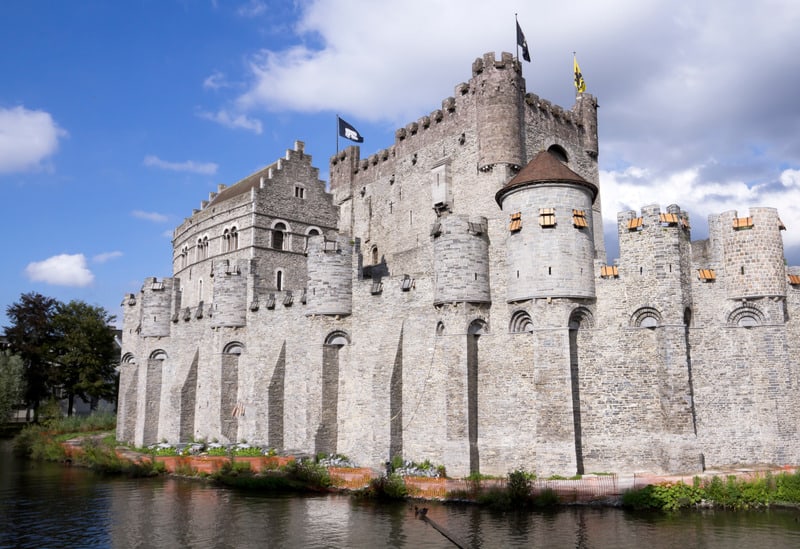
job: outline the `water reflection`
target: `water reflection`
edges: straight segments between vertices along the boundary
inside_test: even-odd
[[[118,547],[122,548],[181,547],[259,548],[334,547],[454,547],[450,542],[428,524],[415,518],[412,503],[382,504],[341,496],[278,496],[253,494],[212,487],[200,481],[173,479],[127,479],[97,475],[88,470],[11,459],[7,443],[0,443],[0,547]],[[634,514],[607,508],[572,507],[550,512],[516,512],[500,513],[472,506],[425,503],[430,518],[462,540],[465,546],[480,548],[509,547],[629,548],[702,547],[711,549],[737,547],[800,547],[800,511],[776,509],[762,512],[736,513],[718,511],[690,512],[676,515]]]

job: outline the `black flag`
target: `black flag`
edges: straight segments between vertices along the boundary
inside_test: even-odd
[[[531,62],[529,50],[525,36],[518,22],[516,24],[517,41],[517,45],[522,48],[522,58],[526,61]]]
[[[351,125],[342,119],[338,117],[339,127],[339,134],[340,136],[355,142],[362,143],[364,142],[363,136]]]

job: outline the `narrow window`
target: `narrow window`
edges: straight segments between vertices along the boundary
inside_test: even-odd
[[[283,223],[277,223],[274,227],[272,233],[272,248],[276,250],[283,250],[285,245],[285,237],[286,225]]]
[[[276,273],[276,288],[279,292],[283,290],[283,272],[279,269]]]
[[[303,199],[305,198],[305,190],[303,187],[299,186],[295,186],[294,189],[294,195],[296,198]]]

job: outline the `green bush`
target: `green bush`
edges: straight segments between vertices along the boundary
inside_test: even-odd
[[[775,500],[785,502],[800,503],[800,472],[796,472],[792,474],[786,473],[781,473],[773,478],[775,490]]]
[[[320,465],[313,460],[306,459],[302,460],[295,460],[285,466],[284,470],[292,477],[307,484],[311,487],[322,488],[328,488],[332,484],[329,472],[326,467]]]
[[[367,495],[379,499],[405,499],[409,494],[408,489],[402,476],[395,474],[388,474],[390,475],[377,477],[372,479],[367,490]]]
[[[532,482],[536,477],[534,473],[528,472],[522,469],[518,469],[508,473],[507,486],[508,496],[512,503],[527,503],[531,501],[531,494]]]
[[[639,510],[650,509],[658,509],[666,511],[673,511],[699,503],[704,497],[704,491],[697,481],[691,486],[681,482],[673,484],[658,484],[646,486],[640,490],[629,491],[624,494],[622,500],[623,506]]]

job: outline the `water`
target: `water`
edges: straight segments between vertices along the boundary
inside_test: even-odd
[[[81,468],[18,460],[11,456],[8,442],[0,442],[0,547],[28,548],[63,547],[100,548],[212,547],[217,548],[366,548],[370,547],[447,548],[455,547],[429,524],[415,518],[412,503],[380,504],[343,496],[273,496],[212,487],[202,482],[177,479],[132,479],[99,475]],[[695,511],[673,515],[629,513],[618,509],[573,507],[551,512],[523,512],[497,513],[474,506],[415,502],[428,507],[428,517],[457,536],[466,547],[629,548],[767,548],[800,547],[800,510],[778,509],[754,512]]]

